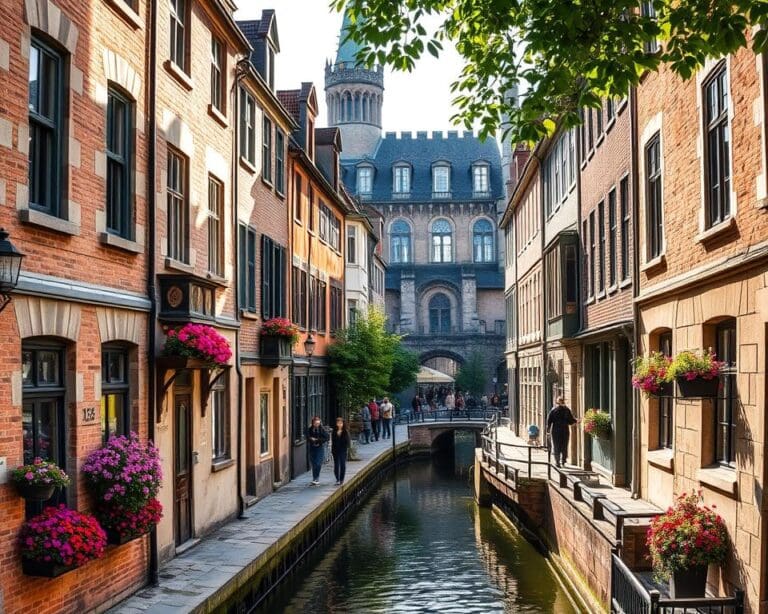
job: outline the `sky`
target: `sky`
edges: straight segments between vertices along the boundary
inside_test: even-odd
[[[340,13],[329,11],[329,0],[236,0],[239,7],[235,18],[239,20],[258,19],[263,9],[275,9],[281,51],[276,59],[276,85],[278,89],[296,89],[303,81],[311,81],[316,85],[320,106],[320,125],[327,125],[324,91],[324,68],[326,60],[335,58],[342,18]],[[450,84],[456,79],[463,65],[455,49],[445,49],[438,60],[426,53],[412,73],[386,71],[384,85],[383,127],[384,131],[455,130],[450,119],[455,112],[451,104]]]

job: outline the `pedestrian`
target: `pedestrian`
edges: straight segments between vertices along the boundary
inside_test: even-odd
[[[360,416],[363,424],[363,433],[365,440],[365,444],[369,444],[371,435],[372,425],[371,412],[368,405],[364,404],[361,410]]]
[[[394,417],[394,405],[389,401],[388,397],[384,397],[380,410],[381,417],[383,422],[383,439],[389,439],[392,435],[392,421]]]
[[[569,407],[566,406],[564,397],[557,397],[555,406],[550,410],[547,421],[547,429],[552,441],[553,450],[557,468],[566,463],[570,432],[570,426],[577,422],[572,413]]]
[[[312,480],[313,485],[319,484],[319,476],[324,458],[325,446],[328,440],[328,435],[323,427],[319,416],[313,416],[311,425],[307,428],[307,440],[313,479]]]
[[[448,391],[447,395],[445,397],[445,406],[447,410],[451,411],[454,409],[455,403],[455,398],[452,391]]]
[[[371,399],[368,405],[371,415],[371,420],[373,437],[375,441],[379,441],[381,433],[381,427],[380,408],[375,399]]]
[[[413,413],[416,414],[420,411],[421,402],[420,398],[418,394],[416,394],[413,398],[411,404]]]
[[[457,412],[461,412],[464,409],[465,405],[465,399],[462,393],[457,393],[455,400],[455,408]]]
[[[498,394],[494,393],[491,398],[491,406],[497,409],[500,405],[500,399]]]
[[[338,416],[336,420],[336,425],[332,432],[331,439],[331,449],[334,461],[334,474],[336,478],[336,485],[342,485],[345,478],[347,454],[351,443],[351,439],[344,419]]]

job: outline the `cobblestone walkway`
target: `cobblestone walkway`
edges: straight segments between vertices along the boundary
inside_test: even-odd
[[[144,588],[108,611],[114,614],[179,614],[192,612],[231,580],[332,495],[338,488],[334,484],[332,463],[323,466],[320,486],[310,486],[311,472],[307,472],[246,510],[245,518],[231,521],[201,540],[199,544],[169,562],[160,569],[160,582],[158,586]],[[348,461],[346,481],[347,485],[371,463],[392,450],[392,439],[358,446],[360,461]],[[407,441],[407,426],[397,426],[395,436],[396,443]]]

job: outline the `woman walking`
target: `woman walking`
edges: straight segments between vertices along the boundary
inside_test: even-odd
[[[566,463],[570,431],[570,426],[577,422],[570,409],[566,406],[564,397],[557,397],[556,404],[551,410],[548,416],[547,423],[547,428],[551,437],[556,466],[560,467]]]
[[[347,454],[351,443],[351,439],[344,419],[338,416],[336,420],[336,425],[332,432],[331,439],[331,448],[334,461],[334,474],[336,478],[336,485],[342,485],[345,478]]]
[[[313,478],[311,483],[315,485],[319,484],[319,477],[322,465],[324,459],[325,445],[328,440],[328,435],[323,427],[319,416],[314,416],[306,434]]]

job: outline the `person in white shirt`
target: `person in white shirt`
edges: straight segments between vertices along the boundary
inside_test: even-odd
[[[383,439],[389,439],[392,435],[392,423],[395,413],[395,409],[393,405],[389,400],[388,397],[384,397],[380,410],[383,426]]]

